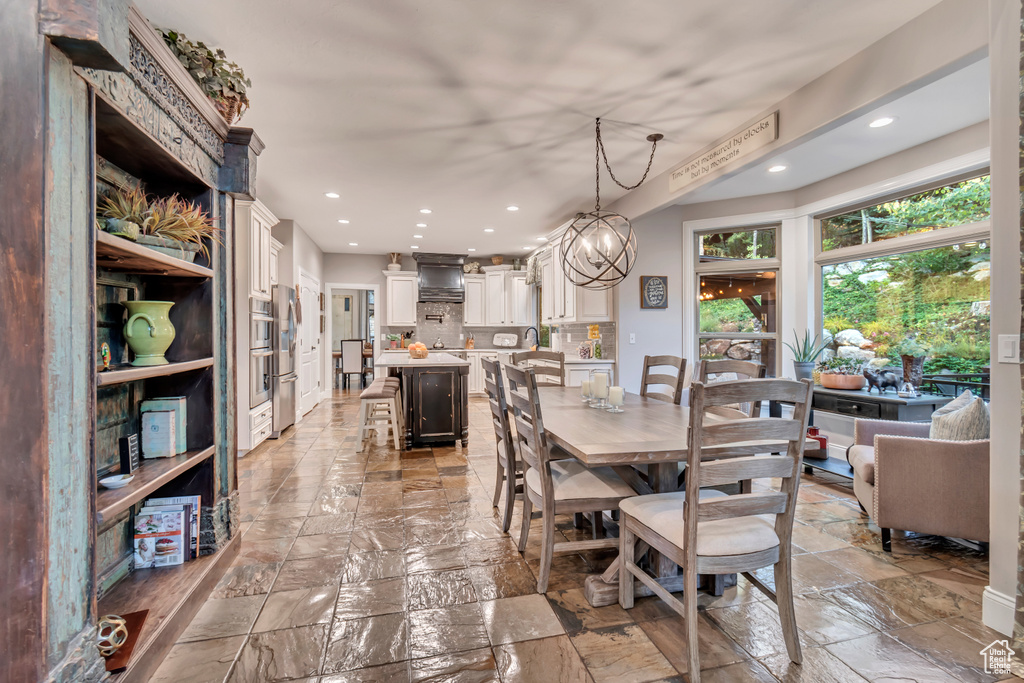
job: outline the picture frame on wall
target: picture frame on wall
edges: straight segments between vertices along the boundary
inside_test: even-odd
[[[667,276],[640,276],[640,287],[641,309],[667,309],[668,301]]]

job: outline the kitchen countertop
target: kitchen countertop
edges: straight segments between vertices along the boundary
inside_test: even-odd
[[[527,351],[527,349],[513,348],[482,348],[478,347],[473,349],[455,348],[447,348],[436,352],[432,351],[431,356],[436,354],[445,355],[451,355],[451,352],[473,352],[496,353],[513,353]],[[615,359],[581,359],[577,357],[571,357],[567,355],[565,359],[565,364],[615,364]],[[408,356],[408,349],[384,349],[383,354],[403,354]]]
[[[401,354],[393,354],[383,353],[375,362],[375,367],[457,367],[468,366],[469,362],[447,353],[430,352],[426,359],[415,359],[410,356],[407,350]]]

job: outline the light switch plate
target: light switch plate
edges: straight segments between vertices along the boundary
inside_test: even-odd
[[[1020,345],[1018,335],[1006,334],[1004,335],[998,335],[998,345],[997,362],[1004,363],[1018,364],[1020,361]]]
[[[635,344],[636,342],[636,337],[635,333],[630,333],[629,336],[629,343],[631,344]]]

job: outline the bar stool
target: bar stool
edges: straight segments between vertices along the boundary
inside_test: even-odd
[[[399,382],[391,377],[386,380],[382,378],[373,381],[369,387],[360,393],[360,421],[358,435],[361,451],[365,449],[364,434],[370,431],[390,428],[393,433],[395,448],[401,450],[401,436],[404,432],[404,423]]]

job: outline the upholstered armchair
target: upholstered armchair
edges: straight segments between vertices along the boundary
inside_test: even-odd
[[[847,457],[854,470],[854,492],[861,505],[881,529],[883,549],[891,553],[890,528],[988,543],[989,536],[989,440],[957,441],[928,439],[931,424],[859,419],[854,422],[854,444],[848,449]]]

